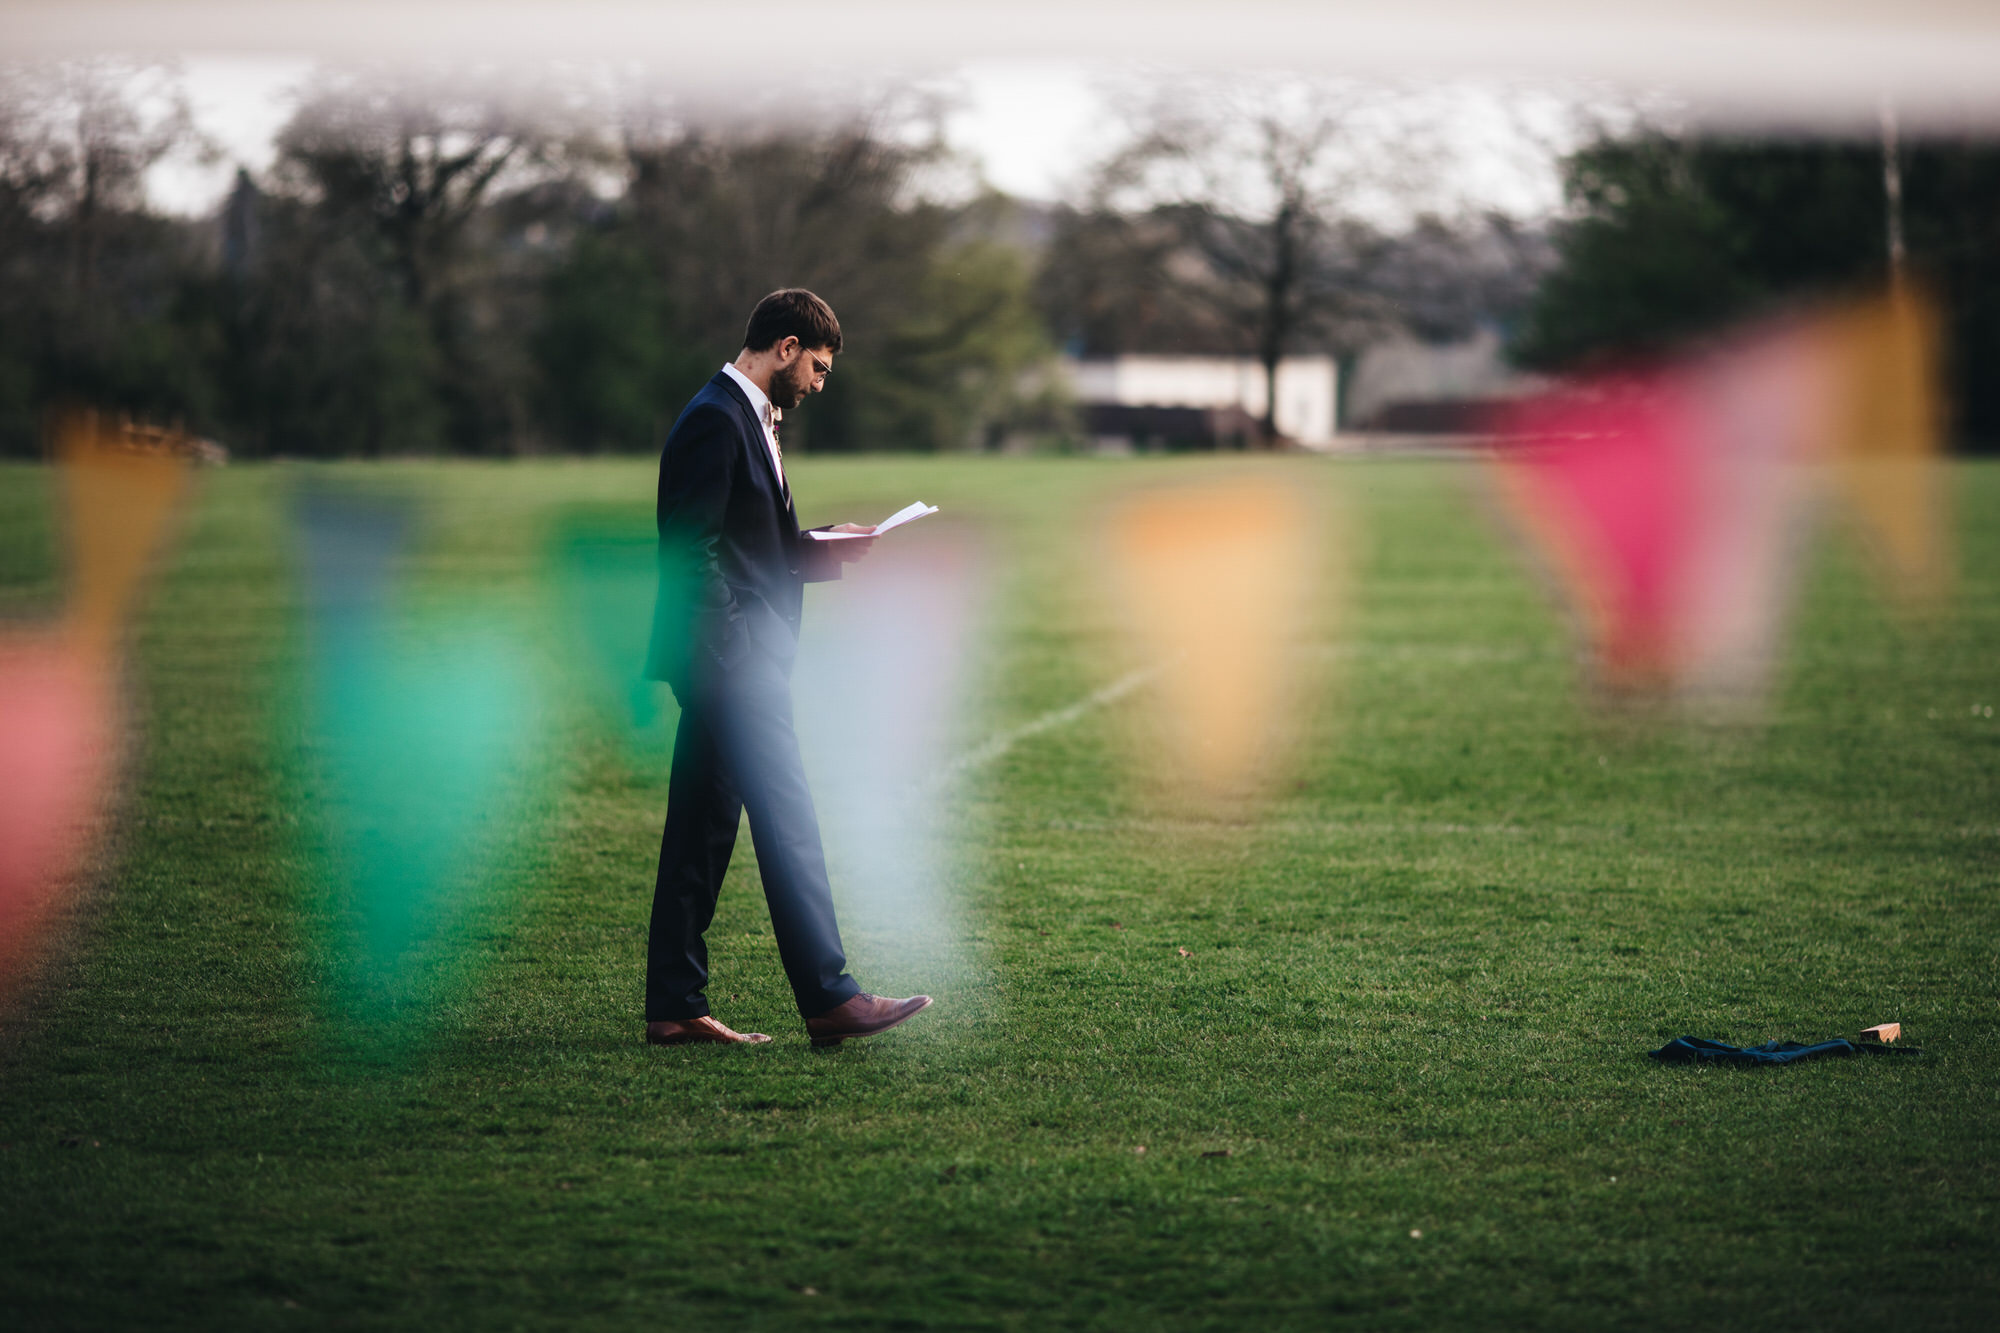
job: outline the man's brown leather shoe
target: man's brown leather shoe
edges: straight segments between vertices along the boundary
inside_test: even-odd
[[[863,991],[834,1009],[807,1020],[806,1025],[813,1044],[817,1046],[835,1045],[847,1039],[868,1036],[895,1027],[932,1003],[932,997],[922,995],[901,999],[878,997]]]
[[[772,1037],[759,1033],[738,1033],[708,1015],[686,1020],[664,1020],[647,1023],[646,1039],[649,1044],[674,1045],[702,1043],[751,1044],[771,1042]]]

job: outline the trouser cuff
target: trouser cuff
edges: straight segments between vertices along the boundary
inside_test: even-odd
[[[804,997],[799,997],[799,1009],[802,1019],[808,1019],[822,1015],[839,1006],[860,992],[860,985],[851,976],[844,976],[835,985],[819,992],[809,1001]]]

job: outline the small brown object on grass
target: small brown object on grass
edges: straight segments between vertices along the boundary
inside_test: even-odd
[[[1890,1043],[1894,1042],[1901,1036],[1901,1026],[1899,1022],[1886,1022],[1862,1030],[1861,1034],[1862,1039]]]

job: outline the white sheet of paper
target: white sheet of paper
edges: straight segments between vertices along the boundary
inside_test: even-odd
[[[862,538],[881,535],[891,529],[938,511],[937,507],[928,505],[921,501],[916,501],[876,525],[873,533],[848,533],[819,530],[811,530],[808,535],[814,539],[823,541]]]

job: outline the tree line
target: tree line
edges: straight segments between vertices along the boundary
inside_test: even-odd
[[[1061,429],[1060,400],[1039,371],[1050,357],[1027,251],[996,239],[998,199],[940,205],[914,188],[942,150],[900,114],[852,112],[805,130],[793,124],[717,129],[656,114],[582,124],[548,101],[406,89],[358,76],[321,83],[278,134],[276,163],[256,181],[241,172],[217,219],[166,218],[146,207],[144,172],[193,133],[185,109],[145,116],[129,68],[8,70],[0,98],[0,450],[34,454],[44,413],[72,401],[183,423],[248,457],[643,450],[657,447],[674,413],[735,347],[749,309],[773,285],[808,285],[829,298],[854,333],[827,390],[795,427],[800,447],[822,450],[983,447],[1008,432]]]
[[[651,451],[677,410],[734,348],[747,310],[774,285],[807,285],[830,299],[849,335],[838,369],[787,445],[817,451],[974,449],[1077,439],[1079,422],[1054,371],[1054,355],[1155,351],[1252,356],[1272,375],[1282,355],[1327,351],[1346,362],[1394,331],[1437,340],[1496,325],[1524,366],[1555,371],[1661,350],[1789,300],[1881,278],[1880,150],[1850,143],[1775,143],[1644,132],[1600,136],[1564,159],[1569,211],[1554,223],[1412,208],[1392,227],[1362,201],[1430,196],[1450,165],[1412,135],[1383,139],[1379,89],[1192,81],[1129,113],[1133,132],[1076,205],[1052,208],[929,186],[950,163],[935,106],[896,95],[799,117],[715,122],[639,98],[605,105],[538,91],[329,74],[302,97],[258,178],[241,173],[217,217],[168,217],[147,206],[147,170],[200,141],[170,70],[77,62],[0,68],[0,454],[34,456],[49,411],[76,402],[188,426],[244,457]],[[2000,439],[2000,390],[1985,379],[2000,317],[2000,156],[1976,142],[1911,147],[1903,164],[1910,263],[1940,288],[1952,321],[1952,375],[1962,434]]]

